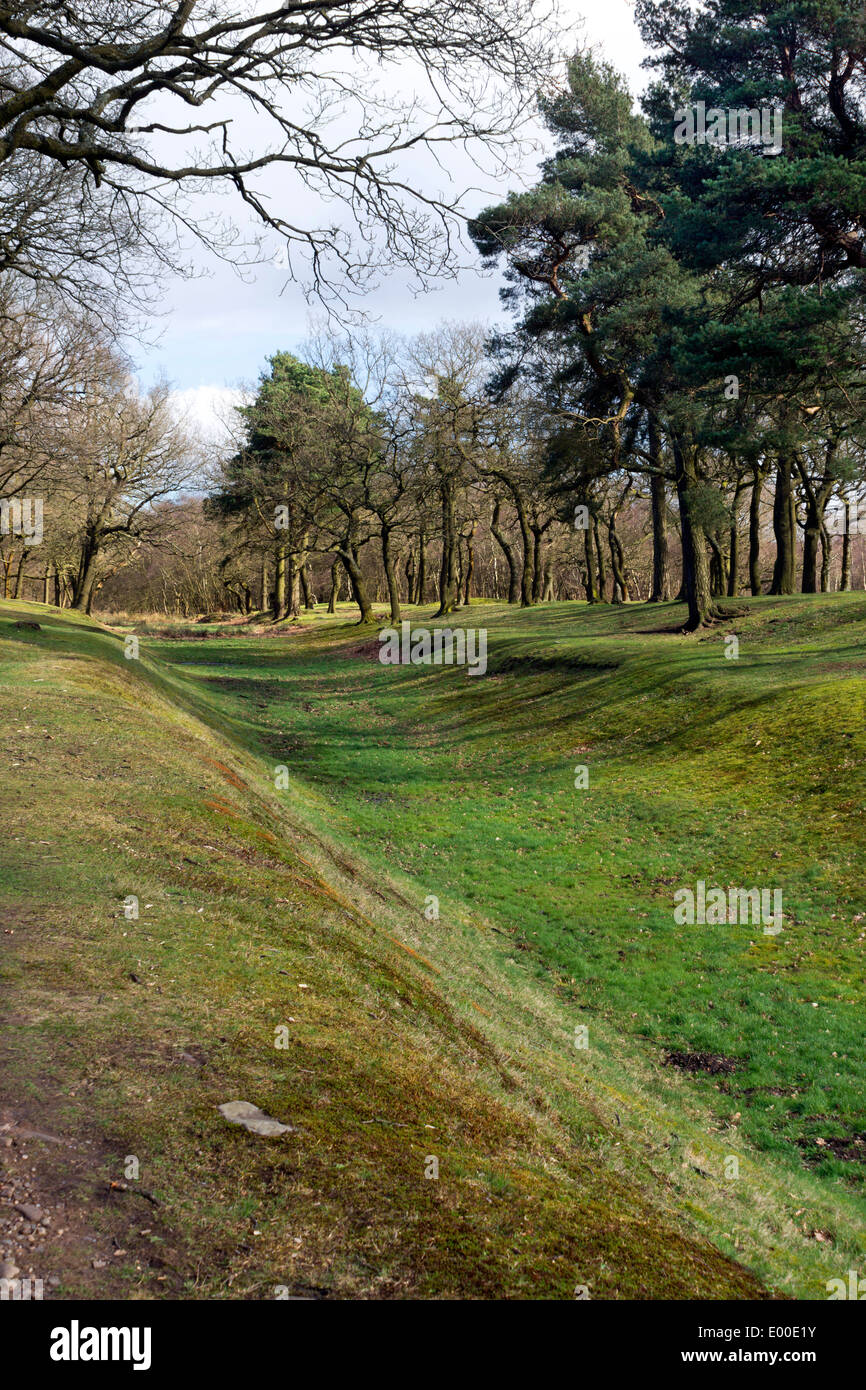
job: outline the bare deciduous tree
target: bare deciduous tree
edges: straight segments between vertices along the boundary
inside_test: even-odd
[[[359,283],[377,264],[404,261],[423,277],[440,272],[449,251],[454,205],[410,183],[400,163],[407,153],[455,141],[513,144],[516,119],[529,105],[548,68],[549,11],[544,0],[366,0],[336,5],[327,0],[294,0],[273,7],[235,0],[131,0],[122,6],[84,0],[72,8],[61,0],[28,0],[0,7],[0,173],[28,154],[54,170],[76,170],[87,197],[95,190],[106,192],[121,227],[139,226],[149,205],[185,217],[177,196],[184,187],[227,184],[284,243],[288,253],[304,248],[317,290],[334,289],[333,270],[347,283]],[[292,193],[284,188],[273,198],[260,177],[269,167],[292,173],[326,202],[336,202],[351,210],[355,235],[342,226],[309,227],[291,219]],[[415,95],[403,102],[395,96],[393,65],[408,65]],[[198,218],[191,229],[208,235]]]

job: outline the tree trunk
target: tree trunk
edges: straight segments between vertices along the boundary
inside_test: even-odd
[[[311,576],[308,562],[304,560],[299,569],[301,587],[303,595],[304,606],[307,611],[314,609],[316,605],[316,599],[311,587]]]
[[[661,602],[670,600],[668,572],[668,554],[666,481],[660,471],[651,475],[650,485],[653,540],[653,569],[652,590],[648,602]],[[654,418],[651,414],[648,419],[649,451],[655,467],[661,469],[661,444],[658,427]]]
[[[852,563],[852,555],[850,525],[851,521],[850,512],[850,504],[847,497],[844,502],[845,527],[843,535],[840,584],[840,591],[851,591]]]
[[[732,598],[737,596],[739,587],[739,533],[736,519],[733,519],[730,529],[727,596]]]
[[[809,594],[818,592],[818,551],[821,538],[821,526],[815,496],[807,497],[803,550],[801,592]]]
[[[339,559],[335,557],[331,569],[331,587],[328,604],[327,612],[333,615],[336,611],[336,604],[338,600],[341,586],[340,563]]]
[[[760,509],[765,473],[759,466],[755,465],[749,512],[749,581],[752,596],[758,596],[762,593],[760,573]]]
[[[829,572],[829,541],[824,520],[824,512],[833,488],[834,478],[830,469],[830,457],[821,483],[816,488],[802,460],[798,459],[797,464],[806,499],[806,511],[804,533],[801,591],[806,594],[818,592],[818,548],[821,547],[821,566],[820,587],[822,592],[826,592]]]
[[[415,601],[414,595],[415,587],[415,567],[414,550],[410,548],[405,564],[405,571],[407,586],[407,604],[412,605]]]
[[[300,574],[301,566],[297,552],[290,550],[286,558],[286,588],[287,606],[286,617],[294,619],[300,615],[301,607],[301,595]]]
[[[777,460],[777,468],[773,512],[773,526],[777,549],[772,583],[770,593],[774,595],[788,595],[794,593],[796,573],[796,537],[795,506],[790,455],[784,455]]]
[[[87,532],[83,539],[78,572],[74,582],[71,606],[73,610],[87,612],[92,601],[92,592],[96,577],[95,564],[99,551],[99,544],[92,532]]]
[[[286,616],[287,610],[287,547],[285,543],[278,541],[275,548],[275,573],[273,597],[273,621],[280,621]]]
[[[683,562],[683,585],[689,610],[687,630],[696,630],[716,616],[710,590],[709,568],[706,551],[706,540],[703,528],[694,518],[692,508],[692,495],[698,479],[693,450],[688,446],[684,447],[674,439],[674,454],[677,492],[680,514]]]
[[[616,529],[615,515],[612,515],[608,525],[609,543],[613,580],[613,603],[626,603],[630,601],[630,595],[624,569],[624,553]]]
[[[390,604],[390,621],[393,626],[397,626],[402,620],[399,593],[399,588],[395,568],[395,561],[392,548],[391,535],[391,528],[383,523],[380,533],[380,539],[382,558],[387,585]]]
[[[603,551],[597,517],[592,517],[593,532],[597,562],[599,598],[602,602],[606,601],[606,572]]]
[[[346,542],[339,553],[349,578],[354,598],[360,610],[359,625],[371,623],[375,621],[364,578],[357,560],[357,553],[350,543]]]
[[[727,597],[736,597],[739,589],[739,574],[740,540],[738,510],[739,499],[747,484],[742,478],[738,476],[732,506],[729,547]]]
[[[595,562],[593,550],[593,538],[591,529],[588,524],[584,531],[584,550],[586,569],[585,585],[587,603],[592,604],[598,602],[599,598],[595,569]]]
[[[521,593],[520,602],[522,607],[532,606],[533,560],[533,538],[529,524],[524,500],[518,488],[512,483],[510,489],[517,514],[521,533],[523,553],[523,561],[521,575]]]
[[[670,601],[670,592],[668,573],[668,559],[669,549],[667,531],[667,513],[666,486],[664,477],[655,473],[651,478],[651,497],[653,540],[653,567],[652,588],[649,601],[654,602]]]
[[[831,554],[831,545],[830,538],[822,517],[820,532],[821,554],[820,589],[822,593],[828,592]]]
[[[455,511],[456,503],[454,486],[451,479],[445,475],[440,484],[440,492],[442,515],[442,552],[440,572],[439,597],[440,601],[436,616],[443,616],[457,610],[459,606],[459,584],[458,561],[459,536],[457,532]]]
[[[531,527],[533,539],[532,550],[532,604],[538,603],[542,598],[544,579],[543,554],[543,529],[537,523],[533,523]]]
[[[500,527],[501,502],[498,498],[494,507],[491,525],[491,531],[504,555],[509,571],[508,604],[517,604],[520,600],[520,582],[517,558],[514,548]]]
[[[427,560],[427,538],[423,525],[419,533],[419,557],[418,568],[416,577],[415,602],[419,605],[424,603],[425,599]]]
[[[478,522],[473,520],[469,534],[465,537],[466,541],[467,562],[464,578],[463,600],[464,606],[468,606],[470,602],[471,585],[475,566],[474,538],[477,530]]]
[[[13,597],[16,601],[21,598],[24,575],[24,566],[29,553],[29,549],[22,549],[17,570]]]
[[[728,583],[728,572],[726,560],[721,544],[718,533],[713,534],[706,531],[706,538],[711,550],[710,565],[710,589],[712,597],[720,597],[725,594]]]

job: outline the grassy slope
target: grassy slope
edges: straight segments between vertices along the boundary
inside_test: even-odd
[[[863,605],[858,597],[757,606],[741,621],[741,660],[724,661],[721,634],[700,642],[650,630],[673,624],[673,610],[589,611],[557,605],[524,616],[484,607],[492,644],[490,675],[380,668],[344,621],[272,638],[163,644],[173,675],[149,661],[123,661],[117,639],[65,617],[32,634],[2,624],[4,703],[18,714],[5,768],[23,820],[8,851],[7,902],[18,913],[12,954],[2,963],[16,1029],[7,1032],[20,1103],[90,1144],[79,1192],[100,1235],[119,1224],[130,1262],[105,1275],[70,1269],[65,1285],[127,1290],[268,1293],[274,1283],[346,1293],[568,1295],[579,1282],[597,1296],[757,1296],[760,1287],[704,1242],[702,1231],[785,1293],[821,1297],[823,1281],[863,1259],[862,1214],[850,1163],[805,1168],[794,1140],[864,1128],[856,1008],[862,1008],[854,856],[861,838]],[[673,928],[672,889],[695,880],[782,885],[787,931],[775,941],[738,928]],[[160,1200],[156,1235],[132,1237],[131,1198],[103,1195],[128,1152],[142,1156],[142,1181]],[[282,1141],[257,1141],[222,1124],[212,1107],[242,1096],[300,1127]],[[733,1077],[685,1079],[658,1064],[664,1046],[704,1048],[743,1059]],[[289,764],[292,791],[274,794],[267,764]],[[428,924],[421,912],[426,892],[442,898],[442,920]],[[293,1041],[287,1053],[273,1049],[273,1027],[286,1021]],[[589,1022],[590,1051],[573,1049],[574,1023]],[[122,898],[138,893],[142,920],[123,920]],[[590,765],[590,792],[571,786],[576,762]],[[423,1180],[425,1155],[440,1157],[440,1181]],[[724,1181],[724,1157],[740,1156],[740,1180]],[[204,1068],[178,1059],[200,1048]]]
[[[466,620],[489,627],[490,670],[483,679],[446,669],[380,667],[373,646],[350,625],[318,617],[280,640],[226,634],[218,643],[170,641],[154,648],[209,685],[208,705],[255,749],[291,767],[306,816],[325,837],[360,854],[420,907],[427,892],[443,902],[442,946],[452,953],[458,926],[471,943],[480,923],[508,930],[499,965],[553,985],[568,1017],[591,1025],[594,1098],[644,1096],[635,1111],[635,1136],[658,1166],[696,1166],[708,1174],[697,1194],[681,1194],[727,1250],[744,1252],[765,1277],[797,1293],[808,1290],[811,1264],[802,1241],[830,1245],[830,1264],[863,1259],[864,1091],[862,954],[866,923],[863,885],[866,601],[858,594],[742,602],[730,625],[697,639],[677,636],[681,618],[675,606],[621,610],[555,605],[525,613],[479,604]],[[702,878],[710,885],[782,888],[786,930],[776,939],[747,926],[682,927],[673,923],[673,892]],[[682,1078],[659,1064],[667,1049],[713,1052],[737,1062],[731,1075]],[[737,1201],[722,1174],[730,1154],[742,1159]],[[679,1111],[696,1103],[703,1135],[691,1141]],[[573,788],[576,764],[590,767],[590,790]],[[725,658],[726,631],[740,635],[739,659]],[[416,936],[427,951],[438,947],[421,921]]]
[[[351,897],[323,881],[301,831],[273,792],[261,763],[207,727],[190,710],[196,689],[163,673],[149,660],[126,662],[118,638],[92,625],[30,604],[0,608],[0,670],[6,751],[0,774],[15,825],[3,844],[2,1117],[63,1139],[63,1146],[21,1137],[0,1163],[20,1174],[25,1146],[36,1171],[27,1181],[55,1221],[33,1273],[60,1276],[59,1296],[271,1296],[278,1285],[300,1295],[564,1296],[585,1282],[596,1296],[761,1296],[761,1285],[663,1206],[664,1190],[643,1166],[622,1162],[620,1139],[570,1083],[577,1064],[559,1013],[530,980],[500,977],[496,956],[481,935],[465,980],[406,948],[408,907],[346,862]],[[261,1140],[223,1122],[214,1107],[242,1097],[298,1127],[278,1140]],[[120,1188],[128,1155],[139,1158],[140,1178]],[[126,920],[122,901],[133,892],[141,902],[139,920]],[[439,1181],[423,1177],[428,1154],[439,1158]],[[274,1028],[288,1025],[289,1049],[274,1048]],[[22,616],[41,621],[39,633],[14,627]]]

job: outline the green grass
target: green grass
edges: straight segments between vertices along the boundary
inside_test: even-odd
[[[489,629],[489,672],[380,666],[373,633],[317,613],[288,634],[140,626],[142,662],[124,662],[117,637],[30,604],[51,626],[38,635],[4,628],[3,680],[27,698],[28,731],[7,747],[27,831],[7,848],[9,902],[47,921],[5,967],[46,1060],[70,1084],[56,1033],[74,1026],[77,1050],[102,1070],[105,1112],[97,1118],[106,1157],[150,1147],[187,1291],[256,1292],[290,1262],[309,1286],[372,1294],[566,1296],[582,1282],[598,1297],[757,1296],[730,1256],[785,1294],[807,1298],[864,1257],[863,1165],[828,1145],[865,1132],[862,1020],[865,597],[742,601],[729,626],[698,638],[679,636],[676,606],[611,609],[559,604],[524,612],[477,604],[458,620]],[[782,888],[786,929],[775,939],[750,926],[677,926],[672,894],[696,882]],[[283,1157],[219,1126],[212,1105],[241,1095],[300,1126]],[[305,984],[298,1054],[276,1052],[267,1029],[295,1004],[285,980]],[[669,1050],[720,1054],[737,1064],[725,1075],[684,1075],[662,1062]],[[144,1057],[120,1055],[116,1095],[104,1062],[123,1026],[146,1028]],[[236,1247],[252,1201],[268,1227],[251,1256]],[[202,1071],[168,1064],[184,1038],[209,1053]],[[127,892],[152,905],[140,922],[114,929]],[[287,1197],[303,1228],[301,1258],[285,1231]],[[225,1155],[252,1165],[239,1183],[220,1181]],[[224,1241],[235,1249],[236,1280],[213,1268]],[[47,812],[53,825],[47,848],[28,841]],[[322,1243],[329,1224],[343,1236],[333,1265]],[[425,1154],[440,1156],[439,1183],[422,1179]],[[739,659],[724,658],[724,632],[740,634]],[[18,1051],[22,1081],[34,1054],[30,1033]],[[289,767],[290,790],[274,791],[273,768]],[[589,767],[589,789],[574,789],[575,765]],[[423,916],[428,894],[440,898],[439,921]],[[589,1050],[573,1047],[578,1023],[589,1027]],[[54,730],[55,749],[34,738],[35,728]],[[724,1176],[731,1155],[741,1163],[737,1181]],[[129,1280],[152,1296],[142,1270]],[[176,1123],[153,1125],[167,1107]],[[145,984],[125,983],[127,965]]]

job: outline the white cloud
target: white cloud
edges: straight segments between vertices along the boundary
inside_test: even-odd
[[[212,384],[200,384],[199,386],[175,390],[171,394],[173,402],[179,413],[199,435],[202,440],[209,444],[221,444],[228,440],[232,426],[232,409],[245,399],[242,389]]]

